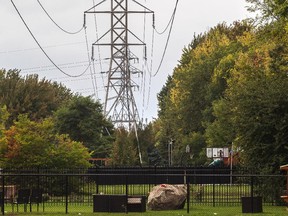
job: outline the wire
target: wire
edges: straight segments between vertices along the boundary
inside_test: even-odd
[[[87,68],[82,73],[78,75],[71,75],[65,72],[57,65],[55,63],[48,55],[42,47],[36,38],[33,34],[32,32],[25,21],[20,12],[13,1],[14,0],[11,0],[11,2],[13,5],[17,13],[21,19],[27,29],[34,40],[45,55],[52,64],[61,72],[66,75],[70,77],[79,77],[85,74],[88,69],[90,68],[91,62],[89,62],[89,64]]]
[[[39,50],[39,47],[34,47],[36,48],[28,48],[13,50],[0,51],[0,54],[6,54],[10,53],[23,52],[30,51]],[[43,48],[47,49],[49,48],[53,48],[67,46],[76,45],[86,43],[84,42],[72,42],[74,43],[69,43],[54,45],[44,46]]]
[[[92,66],[93,64],[93,69],[94,69],[92,73],[92,70],[90,66],[90,72],[92,83],[93,88],[94,92],[94,95],[97,100],[98,98],[97,89],[97,85],[96,78],[94,81],[93,73],[94,72],[95,74],[95,68],[93,63]],[[85,29],[85,33],[86,45],[88,60],[90,63],[90,56],[89,51],[88,38],[86,28]]]
[[[148,92],[147,105],[146,109],[148,109],[150,101],[151,89],[152,78],[153,64],[154,47],[155,32],[153,28],[152,39],[152,40],[151,44],[152,42],[151,53],[150,67],[150,71],[148,66],[147,64],[147,68],[149,72],[149,83]]]
[[[94,19],[96,38],[97,42],[99,39],[98,28],[96,14],[95,12],[94,15]],[[103,68],[101,58],[100,46],[97,46],[98,52],[98,56],[100,64],[100,71],[102,72],[103,70]],[[104,87],[105,85],[103,75],[103,73],[100,74],[102,74],[102,81]],[[95,1],[93,0],[93,5],[95,5]],[[94,8],[94,12],[96,11],[95,6]],[[92,58],[94,58],[93,55],[94,55],[92,52]],[[95,65],[93,65],[94,67],[95,69]],[[93,51],[93,46],[92,49]]]
[[[141,152],[140,143],[138,135],[137,126],[136,122],[134,122],[134,125],[133,123],[136,138],[137,142],[138,155],[139,157],[140,166],[142,166],[143,161],[142,160],[142,156]]]
[[[49,18],[59,29],[68,34],[76,34],[80,32],[84,29],[86,21],[85,23],[85,14],[84,17],[84,21],[83,26],[79,30],[75,32],[71,32],[64,29],[55,22],[53,18],[52,18],[44,7],[41,3],[40,0],[37,0],[38,3]]]
[[[175,18],[176,13],[179,0],[176,0],[176,2],[173,14],[170,28],[169,32],[165,46],[162,56],[160,63],[154,75],[152,76],[155,77],[157,75],[163,63],[164,58],[166,54],[167,49],[171,34]]]
[[[163,31],[161,31],[161,32],[156,29],[155,24],[154,26],[155,32],[160,35],[164,34],[166,32],[172,21],[174,16],[175,16],[175,10],[172,14],[170,19],[167,25]],[[155,18],[153,17],[153,22],[155,22]],[[154,17],[156,15],[153,14]]]
[[[141,82],[141,91],[143,92],[142,95],[143,99],[142,97],[142,119],[144,118],[145,108],[145,102],[146,82],[146,70],[144,70],[145,65],[147,61],[147,53],[146,46],[145,44],[143,51],[144,60],[142,64],[142,70],[143,74]],[[145,40],[146,42],[146,13],[144,13],[144,17],[143,34],[143,41],[146,45]],[[146,8],[144,11],[146,12]],[[145,4],[146,2],[146,0],[145,0]]]

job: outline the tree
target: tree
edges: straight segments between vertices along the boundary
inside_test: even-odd
[[[242,22],[236,22],[229,26],[224,23],[218,25],[210,30],[206,33],[194,38],[192,44],[185,48],[179,64],[174,70],[172,77],[167,84],[163,88],[158,97],[160,108],[159,118],[162,126],[161,130],[162,136],[161,144],[163,149],[166,147],[170,139],[176,140],[173,151],[175,154],[175,163],[180,163],[183,152],[188,144],[193,147],[194,161],[203,162],[203,151],[207,144],[205,137],[206,128],[216,120],[213,114],[213,102],[223,97],[227,84],[227,79],[229,78],[231,69],[235,64],[235,60],[239,54],[247,47],[239,43],[239,39],[245,36],[252,28],[250,24],[245,21]],[[221,143],[214,143],[214,145],[221,145]]]
[[[1,167],[6,168],[15,168],[19,169],[28,168],[72,168],[86,168],[90,165],[88,161],[90,156],[87,149],[79,142],[73,141],[66,135],[59,135],[54,133],[54,127],[51,117],[38,122],[31,121],[26,115],[20,115],[14,125],[4,132],[5,136],[0,142]]]
[[[137,147],[136,147],[134,142],[133,141],[135,137],[133,133],[129,133],[125,128],[121,127],[115,131],[116,140],[113,144],[113,150],[111,155],[112,161],[112,165],[117,166],[123,166],[134,165],[139,164],[139,159],[137,155]]]
[[[56,130],[61,134],[69,134],[72,140],[78,141],[83,143],[87,147],[91,153],[92,157],[104,158],[109,156],[112,149],[112,142],[114,141],[113,134],[113,125],[104,117],[101,104],[98,102],[94,102],[91,97],[75,96],[71,101],[64,106],[57,110],[54,115],[55,125]]]
[[[287,138],[288,136],[287,123],[288,110],[287,91],[288,83],[287,72],[288,68],[287,63],[288,45],[286,23],[282,20],[278,20],[247,34],[243,37],[239,38],[239,42],[246,47],[238,55],[234,55],[234,60],[235,64],[230,69],[230,75],[227,79],[227,85],[223,97],[213,103],[213,113],[215,120],[206,130],[207,137],[210,143],[220,140],[224,142],[231,142],[242,150],[241,155],[245,167],[257,168],[264,173],[273,173],[278,172],[279,166],[287,162],[288,158]]]
[[[257,165],[261,170],[271,167],[270,171],[275,172],[282,163],[286,163],[288,158],[287,138],[288,134],[287,125],[283,122],[287,122],[288,111],[287,90],[288,85],[287,72],[287,66],[282,65],[281,58],[278,60],[274,58],[274,51],[278,47],[277,43],[271,43],[267,37],[265,41],[258,40],[258,44],[253,46],[246,55],[242,56],[237,65],[237,69],[234,71],[235,75],[230,79],[231,85],[227,92],[227,99],[229,98],[229,103],[233,109],[233,117],[236,130],[238,139],[237,140],[238,144],[243,150],[246,161],[245,165],[250,167]],[[288,51],[286,44],[286,56]],[[254,156],[257,151],[257,157]]]
[[[70,90],[54,82],[53,83],[45,79],[39,80],[38,75],[28,75],[24,78],[20,76],[20,70],[0,70],[0,102],[1,106],[6,105],[7,109],[10,114],[7,124],[7,126],[11,126],[14,120],[16,120],[19,114],[27,114],[31,120],[37,120],[51,116],[54,111],[56,110],[69,99],[72,97]]]
[[[6,127],[6,123],[9,116],[9,114],[7,110],[7,107],[5,106],[1,107],[0,108],[0,139]]]
[[[158,115],[159,117],[164,115],[165,114],[164,112],[169,108],[167,107],[169,104],[169,97],[170,91],[172,87],[173,83],[171,75],[170,77],[169,75],[165,84],[162,88],[160,92],[157,94],[158,106]]]
[[[251,4],[248,8],[248,11],[255,12],[260,12],[262,16],[258,16],[257,19],[259,19],[261,23],[262,22],[279,20],[280,19],[286,19],[287,21],[288,15],[288,2],[285,0],[246,0],[247,2]]]

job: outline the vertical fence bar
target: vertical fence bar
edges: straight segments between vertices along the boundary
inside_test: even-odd
[[[40,170],[38,166],[37,171],[37,187],[36,185],[37,191],[40,191]],[[37,200],[37,213],[39,210],[39,203]],[[32,211],[32,205],[30,202],[30,211]],[[43,192],[43,190],[41,193],[41,197]]]
[[[213,184],[213,207],[215,207],[215,169],[213,169],[213,174],[212,178]]]
[[[254,202],[253,204],[254,200],[254,176],[251,176],[251,210],[253,214],[254,212]]]
[[[2,174],[2,193],[1,197],[2,195],[1,200],[1,210],[3,216],[5,213],[4,206],[5,192],[4,188],[5,186],[5,177],[3,173]]]
[[[98,181],[99,183],[98,178],[98,174],[95,174],[94,172],[93,179],[97,179],[95,180],[96,188],[96,194],[99,194],[99,186]]]
[[[128,187],[128,175],[125,175],[125,187],[126,185],[125,189],[126,201],[125,205],[126,205],[125,211],[127,215],[128,212],[128,192],[129,194]]]
[[[187,212],[189,215],[190,209],[190,176],[189,175],[185,177],[188,178],[185,180],[187,180],[186,184],[187,182]]]
[[[65,178],[65,213],[68,214],[68,176],[66,173]]]

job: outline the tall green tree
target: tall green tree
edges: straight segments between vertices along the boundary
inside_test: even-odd
[[[112,144],[114,140],[113,135],[113,124],[104,117],[102,108],[101,104],[97,101],[95,102],[91,97],[75,96],[71,101],[64,106],[57,110],[54,115],[55,125],[57,131],[62,134],[68,134],[73,140],[81,142],[88,148],[91,153],[92,157],[103,158],[108,157],[112,149]]]
[[[39,79],[37,75],[28,75],[25,77],[20,77],[20,70],[0,70],[0,105],[6,105],[7,109],[10,114],[8,121],[8,126],[12,125],[13,121],[16,120],[19,114],[27,114],[31,120],[37,120],[51,116],[53,112],[59,108],[61,104],[63,104],[72,97],[71,91],[61,85],[52,82],[45,79]]]
[[[137,147],[134,142],[135,136],[133,133],[129,133],[124,127],[119,127],[115,132],[116,141],[113,144],[113,150],[111,155],[112,163],[113,166],[134,166],[138,164],[139,166],[139,158],[137,152]]]
[[[236,133],[235,142],[243,151],[242,155],[245,160],[245,166],[257,167],[261,170],[269,173],[273,172],[277,172],[280,165],[288,162],[288,145],[287,140],[288,134],[287,125],[288,107],[287,92],[288,82],[287,73],[288,67],[285,60],[288,54],[287,32],[283,28],[284,23],[281,20],[279,25],[272,24],[273,32],[268,26],[257,33],[254,38],[253,46],[239,57],[237,63],[232,72],[233,76],[229,79],[229,87],[226,91],[226,98],[227,104],[231,109],[231,115]],[[281,28],[275,28],[277,26]]]
[[[179,65],[175,69],[170,83],[163,88],[159,95],[161,112],[159,116],[162,123],[162,146],[167,146],[169,139],[176,140],[173,151],[175,155],[175,163],[180,163],[182,155],[188,144],[193,150],[194,160],[199,162],[203,161],[205,149],[207,142],[205,138],[205,129],[216,119],[213,115],[213,102],[222,97],[227,85],[227,80],[230,75],[230,70],[235,63],[235,58],[245,47],[238,40],[250,31],[252,27],[245,21],[242,22],[236,22],[229,26],[224,23],[218,25],[210,30],[206,33],[194,38],[191,45],[184,49]],[[225,143],[217,144],[224,145]]]

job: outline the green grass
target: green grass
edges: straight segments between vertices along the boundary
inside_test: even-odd
[[[189,215],[187,213],[187,209],[180,210],[166,211],[148,211],[141,213],[128,213],[129,216],[182,216],[188,215],[207,216],[268,216],[287,216],[288,212],[285,207],[267,206],[263,206],[263,213],[257,214],[242,214],[241,206],[228,207],[224,207],[200,206],[191,206]],[[6,215],[12,216],[19,215],[39,216],[43,215],[44,216],[65,216],[65,206],[55,205],[54,207],[53,205],[45,206],[45,210],[43,213],[41,205],[38,213],[36,206],[33,206],[32,212],[29,212],[29,207],[27,213],[23,213],[23,206],[19,207],[19,212],[12,212],[11,206],[7,205],[5,211],[7,210]],[[128,214],[122,213],[93,213],[92,206],[84,205],[69,205],[68,214],[70,216],[106,216],[108,215],[123,216]]]
[[[182,210],[168,211],[147,211],[143,213],[128,213],[129,216],[180,216],[184,215],[223,216],[287,216],[288,212],[285,207],[267,206],[263,204],[263,213],[259,214],[242,214],[241,203],[241,196],[250,195],[250,187],[246,185],[235,185],[191,185],[190,190],[191,205],[190,206],[190,212],[188,215],[186,209]],[[79,196],[76,194],[69,196],[68,215],[83,216],[106,216],[108,215],[123,216],[128,214],[122,213],[92,213],[93,209],[91,197],[91,191],[96,191],[95,185],[89,185],[89,189],[86,185],[83,189],[83,195]],[[42,205],[39,206],[39,212],[37,212],[37,207],[34,205],[31,213],[28,206],[28,212],[24,213],[23,205],[19,206],[19,212],[16,212],[16,205],[13,213],[11,204],[5,205],[5,215],[14,216],[14,215],[45,216],[61,216],[65,216],[65,197],[58,197],[52,196],[49,200],[45,202],[45,212],[42,211]],[[99,193],[102,192],[105,194],[126,194],[126,188],[122,185],[115,185],[113,186],[99,186]],[[153,185],[130,185],[128,188],[128,193],[133,195],[140,194],[147,194],[152,189]],[[200,200],[198,195],[199,191],[202,191],[202,201]],[[213,201],[215,201],[216,207],[212,207]],[[217,203],[223,203],[219,206]]]

